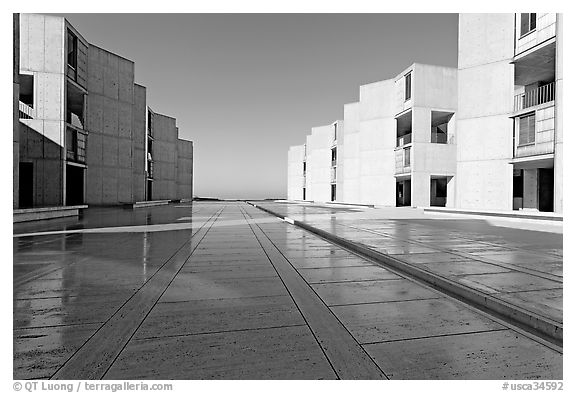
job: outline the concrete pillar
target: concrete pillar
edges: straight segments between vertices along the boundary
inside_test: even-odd
[[[554,169],[554,211],[558,213],[563,213],[563,14],[558,13],[556,23],[556,89],[555,112],[555,146]]]
[[[413,172],[412,175],[412,182],[411,187],[412,189],[411,206],[418,207],[430,207],[430,177],[427,173]]]
[[[523,186],[523,209],[538,209],[538,169],[524,169]]]

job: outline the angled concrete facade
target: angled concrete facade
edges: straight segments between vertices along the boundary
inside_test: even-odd
[[[440,207],[475,210],[534,210],[561,213],[563,208],[562,55],[562,15],[546,13],[521,13],[517,14],[461,14],[459,20],[458,68],[436,66],[415,63],[390,79],[360,86],[358,102],[345,105],[341,136],[336,142],[338,152],[336,164],[337,181],[328,185],[314,180],[306,183],[314,186],[307,194],[307,200],[391,206]],[[331,159],[326,154],[327,141],[322,142],[324,157],[312,152],[320,149],[315,137],[309,135],[306,145],[309,150],[311,141],[314,148],[306,154],[308,174],[317,176]],[[289,173],[289,184],[295,184],[299,172],[292,169]],[[336,198],[326,198],[330,191]]]
[[[15,15],[14,55],[15,59],[14,108],[14,208],[27,208],[84,205],[108,205],[129,204],[149,199],[147,188],[149,182],[147,151],[149,145],[146,96],[146,88],[135,83],[134,62],[89,43],[65,18],[32,14]],[[157,199],[188,199],[192,197],[193,150],[192,142],[179,139],[175,118],[159,115],[157,129],[158,170],[154,177],[157,187]]]

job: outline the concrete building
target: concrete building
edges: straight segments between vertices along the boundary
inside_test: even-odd
[[[358,102],[345,105],[341,140],[337,141],[339,175],[334,199],[326,197],[332,186],[316,181],[307,184],[306,200],[322,202],[332,200],[339,202],[390,206],[445,207],[478,210],[533,210],[562,212],[562,145],[562,14],[461,14],[459,20],[458,69],[420,64],[413,64],[393,78],[361,86]],[[307,173],[315,176],[331,162],[326,152],[331,142],[327,137],[321,139],[313,134],[307,138]],[[296,184],[295,176],[302,176],[292,168],[289,172],[289,184]]]
[[[457,73],[455,69],[419,64],[414,64],[393,78],[361,86],[359,93],[359,102],[344,105],[344,119],[329,126],[314,128],[306,143],[306,200],[397,206],[415,205],[420,206],[447,205],[447,193],[453,194],[453,179],[455,175],[454,115],[456,108]],[[300,167],[296,163],[300,156],[290,155],[289,183],[292,190],[302,174],[293,168]],[[294,147],[289,151],[296,152],[298,148]]]
[[[560,38],[562,16],[548,13],[521,13],[515,14],[461,14],[459,21],[459,55],[458,156],[457,207],[506,210],[521,209],[562,212],[562,124],[561,120],[562,70]]]
[[[183,199],[192,197],[192,142],[178,139],[178,131],[173,118],[158,120],[154,144],[157,149],[159,170],[152,176],[150,170],[148,150],[151,146],[146,99],[146,88],[135,83],[134,62],[89,43],[65,18],[32,14],[15,15],[15,98],[14,151],[14,208],[31,208],[55,206],[128,204],[151,199]],[[147,193],[151,179],[158,184],[156,195]]]

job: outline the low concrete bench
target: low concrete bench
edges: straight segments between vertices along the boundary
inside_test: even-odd
[[[75,206],[67,206],[45,207],[41,208],[19,209],[15,209],[13,212],[13,223],[32,221],[50,219],[57,218],[79,216],[80,210],[88,208],[88,205],[77,205]]]
[[[134,209],[140,208],[151,207],[155,206],[166,205],[170,203],[170,200],[154,200],[152,201],[146,201],[136,202],[132,204],[128,204],[127,207]]]
[[[433,207],[427,207],[422,210],[426,212],[471,215],[486,216],[496,217],[513,218],[525,219],[540,220],[563,221],[563,215],[555,213],[551,213],[527,210],[521,211],[488,211],[460,209]]]

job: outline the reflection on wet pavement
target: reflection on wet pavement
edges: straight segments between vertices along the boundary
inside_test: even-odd
[[[313,379],[528,378],[558,379],[562,377],[562,355],[557,348],[536,341],[463,304],[350,253],[303,230],[287,224],[242,202],[204,202],[185,205],[158,206],[135,211],[119,209],[89,209],[84,216],[72,223],[69,219],[14,225],[13,251],[14,255],[14,378],[96,379]],[[436,247],[429,253],[429,242],[436,238],[416,227],[395,228],[394,232],[410,233],[422,244],[336,226],[379,247],[384,244],[399,257],[412,257],[430,270],[441,264],[444,271],[480,285],[509,290],[501,296],[514,294],[512,282],[518,282],[521,277],[485,282],[483,274],[528,274],[476,260],[471,271],[462,266],[470,258],[454,253],[446,261]],[[547,291],[547,299],[558,306],[558,286],[543,281],[530,292],[522,292],[521,300],[530,303],[535,290]],[[324,207],[323,214],[331,214],[342,210]],[[511,265],[519,262],[513,258],[499,261]],[[502,247],[493,250],[502,258]]]

